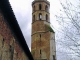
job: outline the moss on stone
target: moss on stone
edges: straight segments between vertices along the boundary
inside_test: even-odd
[[[54,33],[54,31],[51,27],[51,26],[46,24],[46,28],[47,27],[49,31]]]
[[[32,52],[31,50],[31,54],[34,55],[35,53],[34,49]]]

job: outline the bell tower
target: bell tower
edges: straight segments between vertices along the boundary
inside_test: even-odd
[[[50,26],[50,12],[49,14],[50,5],[49,1],[45,0],[34,0],[32,3],[32,31],[31,40],[32,38],[31,45],[31,52],[34,58],[34,60],[56,60],[56,53],[55,38],[55,33],[51,27]]]

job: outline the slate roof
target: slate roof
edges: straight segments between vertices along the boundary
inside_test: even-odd
[[[0,0],[0,10],[1,10],[3,14],[6,19],[5,18],[6,21],[9,25],[11,29],[18,41],[21,47],[22,48],[29,59],[29,60],[33,60],[33,58],[30,52],[27,44],[22,33],[20,28],[18,24],[12,9],[8,0]]]

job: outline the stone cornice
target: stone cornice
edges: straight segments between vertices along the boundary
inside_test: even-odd
[[[38,21],[45,21],[49,23],[51,23],[45,20],[37,20],[34,22],[32,22],[32,24]]]
[[[39,0],[41,1],[33,1],[32,3],[32,7],[35,3],[40,2],[44,2],[48,4],[50,7],[50,2],[48,1],[43,1]]]
[[[38,33],[42,33],[51,32],[49,31],[40,31],[42,32],[37,32],[32,34],[31,36],[32,36]]]
[[[47,11],[43,10],[35,10],[32,14],[38,11],[43,11],[49,13],[47,14],[51,14]]]

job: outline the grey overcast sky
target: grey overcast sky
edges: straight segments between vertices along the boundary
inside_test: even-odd
[[[31,30],[32,16],[32,5],[31,5],[33,0],[9,0],[14,12],[19,24],[24,36],[29,47],[30,49],[31,45]],[[58,27],[57,23],[54,22],[56,22],[56,18],[55,20],[54,16],[57,12],[58,10],[59,12],[60,6],[59,0],[48,0],[50,3],[50,20],[52,24],[54,27]]]
[[[33,0],[9,0],[15,14],[16,17],[25,38],[25,39],[27,43],[29,48],[31,48],[31,23],[32,23],[32,7],[31,5]],[[60,9],[62,9],[61,5],[60,4],[59,0],[48,0],[50,2],[50,21],[52,25],[54,26],[54,28],[58,29],[60,26],[58,24],[55,17],[53,16],[56,14],[58,15],[58,13],[60,11]],[[64,53],[60,53],[58,54],[59,57],[58,58],[57,60],[61,60],[64,59],[64,60],[69,60],[69,58],[70,56],[67,58],[68,55],[65,53],[65,56]],[[76,4],[75,0],[74,1],[73,0],[68,0],[74,3],[74,4]],[[65,52],[66,51],[66,49],[63,49],[62,52]],[[60,45],[59,44],[57,44],[60,47]],[[63,0],[61,0],[62,2]],[[54,29],[55,31],[57,31]],[[62,56],[60,56],[61,54]],[[62,58],[64,56],[64,58]],[[58,33],[59,36],[59,33]],[[63,51],[63,50],[65,50]],[[65,1],[65,0],[64,0]],[[59,49],[60,50],[60,49]],[[61,58],[61,59],[60,58]],[[67,58],[67,59],[66,59]]]

